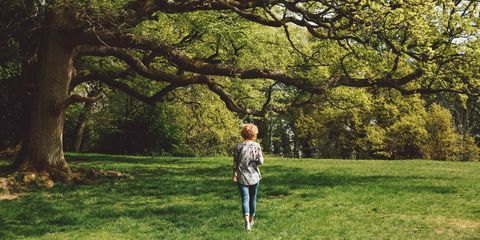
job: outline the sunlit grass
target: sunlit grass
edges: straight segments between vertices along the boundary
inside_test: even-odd
[[[16,201],[0,201],[0,239],[28,238],[33,239],[262,239],[480,239],[480,164],[415,160],[411,161],[361,161],[266,158],[266,162],[262,169],[264,178],[259,188],[258,219],[253,231],[248,233],[244,231],[237,187],[229,183],[231,171],[231,157],[206,158],[144,157],[91,154],[67,154],[73,167],[90,167],[119,170],[130,175],[130,178],[116,181],[103,181],[96,185],[58,185],[49,190],[32,190]]]

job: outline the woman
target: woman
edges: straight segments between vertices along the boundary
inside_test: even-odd
[[[256,198],[261,176],[260,171],[258,166],[264,163],[262,151],[260,145],[255,141],[258,133],[258,128],[252,124],[246,124],[242,126],[241,134],[244,140],[242,143],[238,143],[234,148],[233,171],[232,181],[237,183],[239,187],[242,203],[242,209],[245,222],[245,229],[250,231],[254,223],[254,218],[256,210]]]

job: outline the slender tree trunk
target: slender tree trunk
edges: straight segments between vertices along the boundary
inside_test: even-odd
[[[312,142],[312,138],[311,136],[307,136],[304,140],[303,145],[303,157],[305,158],[309,158],[313,157],[313,151],[312,147],[313,147],[311,143]]]
[[[74,138],[73,149],[74,152],[80,152],[80,150],[82,143],[84,133],[86,128],[86,124],[91,114],[93,107],[93,102],[86,102],[84,106],[83,111],[80,115],[78,119],[77,125],[76,125]]]
[[[58,26],[64,26],[68,20],[65,10],[56,10],[47,14],[45,28],[42,33],[40,45],[38,52],[38,57],[37,66],[34,68],[35,74],[28,74],[34,78],[35,90],[33,93],[31,105],[31,115],[22,147],[22,149],[14,165],[18,170],[43,171],[49,173],[52,178],[62,180],[70,177],[71,172],[65,160],[63,150],[62,137],[65,115],[65,109],[58,107],[66,100],[68,92],[69,85],[74,73],[73,60],[73,47],[66,44],[67,40],[61,33]]]
[[[268,151],[269,153],[273,153],[274,152],[273,149],[273,145],[272,141],[273,137],[273,127],[272,120],[273,122],[271,115],[269,116],[268,125],[268,131],[269,129],[268,138]]]
[[[87,122],[91,115],[94,106],[94,102],[86,102],[84,105],[83,111],[80,115],[75,129],[75,133],[73,147],[73,151],[78,152],[80,151],[84,134],[86,127]],[[100,92],[95,90],[93,90],[89,95],[89,97],[95,97],[99,96]]]

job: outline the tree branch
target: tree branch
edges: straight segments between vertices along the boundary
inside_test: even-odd
[[[134,54],[129,51],[122,48],[114,47],[106,47],[84,46],[79,46],[77,50],[80,56],[84,55],[101,56],[113,56],[123,61],[127,64],[136,72],[140,75],[147,78],[158,81],[163,82],[167,82],[177,84],[190,84],[201,83],[206,81],[206,77],[201,75],[194,75],[188,78],[174,74],[169,73],[147,66],[138,58],[134,56]]]
[[[56,106],[56,112],[59,113],[60,113],[65,109],[72,104],[80,102],[84,102],[85,103],[90,102],[94,102],[102,98],[103,96],[104,95],[99,95],[94,97],[90,97],[82,96],[78,94],[74,94],[70,96],[65,100],[61,103]]]
[[[167,82],[176,82],[184,80],[181,77],[145,66],[142,61],[134,57],[133,54],[122,48],[135,48],[143,50],[150,50],[164,57],[170,62],[180,68],[197,74],[208,75],[225,76],[243,79],[254,79],[258,78],[271,79],[282,83],[288,86],[294,86],[305,91],[321,94],[325,91],[322,87],[311,84],[311,79],[299,77],[290,76],[282,72],[268,69],[252,68],[235,68],[222,63],[214,64],[191,58],[185,56],[177,49],[168,47],[164,44],[145,41],[127,42],[118,41],[117,39],[111,39],[112,41],[105,39],[104,40],[113,47],[97,46],[98,47],[87,46],[82,46],[78,48],[79,55],[110,56],[114,56],[124,61],[133,68],[136,72],[145,77]]]
[[[171,92],[180,87],[185,86],[180,84],[170,84],[163,88],[152,96],[148,96],[141,93],[131,87],[127,84],[113,79],[105,78],[96,79],[109,87],[115,89],[119,90],[123,92],[140,101],[150,105],[154,105],[156,103],[165,101],[165,97]]]
[[[218,84],[212,81],[211,81],[207,83],[208,88],[213,92],[219,96],[221,100],[225,103],[226,107],[231,111],[248,115],[260,116],[261,117],[265,116],[266,113],[273,108],[272,106],[268,105],[271,99],[271,92],[268,94],[266,103],[263,106],[261,110],[257,110],[248,108],[245,108],[241,106],[234,101],[232,96],[227,92]]]

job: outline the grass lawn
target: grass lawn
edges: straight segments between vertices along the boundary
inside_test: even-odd
[[[442,239],[480,239],[480,163],[470,163],[427,161],[364,161],[266,158],[262,171],[263,177],[259,190],[256,224],[251,232],[244,232],[238,188],[230,183],[231,157],[195,158],[116,156],[95,154],[67,154],[67,157],[80,156],[89,160],[70,161],[72,167],[93,167],[101,169],[118,170],[131,175],[131,178],[114,181],[103,181],[96,185],[57,185],[52,189],[34,189],[17,200],[0,202],[0,239],[201,239]]]

